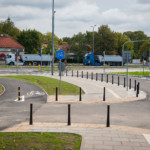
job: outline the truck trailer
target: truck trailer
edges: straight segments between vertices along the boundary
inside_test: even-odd
[[[104,63],[110,66],[121,66],[122,64],[122,57],[118,55],[94,55],[93,53],[90,53],[86,54],[84,59],[83,62],[84,65],[96,66],[100,66],[104,64]]]
[[[46,55],[30,54],[22,54],[18,56],[19,58],[18,60],[17,56],[13,53],[9,53],[8,55],[7,53],[6,61],[6,65],[18,65],[16,64],[21,65],[31,65],[29,64],[33,65],[37,65],[41,64],[42,61],[42,65],[46,65],[51,64],[49,63],[53,60],[52,59],[51,55]]]

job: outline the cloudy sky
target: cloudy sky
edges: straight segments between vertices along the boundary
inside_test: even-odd
[[[100,26],[104,24],[108,24],[111,29],[118,32],[142,30],[150,37],[150,0],[55,0],[55,12],[56,10],[55,19],[55,34],[61,38],[67,36],[69,37],[80,32],[92,31],[91,25],[96,25],[95,31]],[[0,0],[0,20],[6,20],[9,16],[18,28],[22,30],[25,29],[35,29],[43,33],[50,32],[52,31],[52,0]]]

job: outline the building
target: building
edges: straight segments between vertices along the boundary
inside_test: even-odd
[[[15,40],[13,38],[6,34],[0,34],[0,62],[2,65],[5,61],[6,55],[9,53],[17,53],[18,51],[18,54],[24,54],[24,50],[25,50],[24,46],[23,46],[20,44]]]

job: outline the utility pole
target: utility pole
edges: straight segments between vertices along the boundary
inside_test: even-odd
[[[93,55],[94,53],[94,29],[96,26],[95,24],[94,26],[90,26],[93,28]]]
[[[105,72],[105,51],[103,52],[104,64],[104,74]]]
[[[54,9],[54,0],[52,0],[52,62],[51,66],[52,64],[51,69],[51,75],[53,75],[53,71],[54,59],[54,12],[55,14]]]

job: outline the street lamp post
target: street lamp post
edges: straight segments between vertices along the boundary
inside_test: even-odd
[[[55,14],[54,7],[54,0],[52,0],[52,60],[51,73],[53,76],[53,72],[54,58],[54,12]]]
[[[95,24],[94,26],[90,26],[93,28],[93,55],[94,53],[94,29],[96,26]]]

